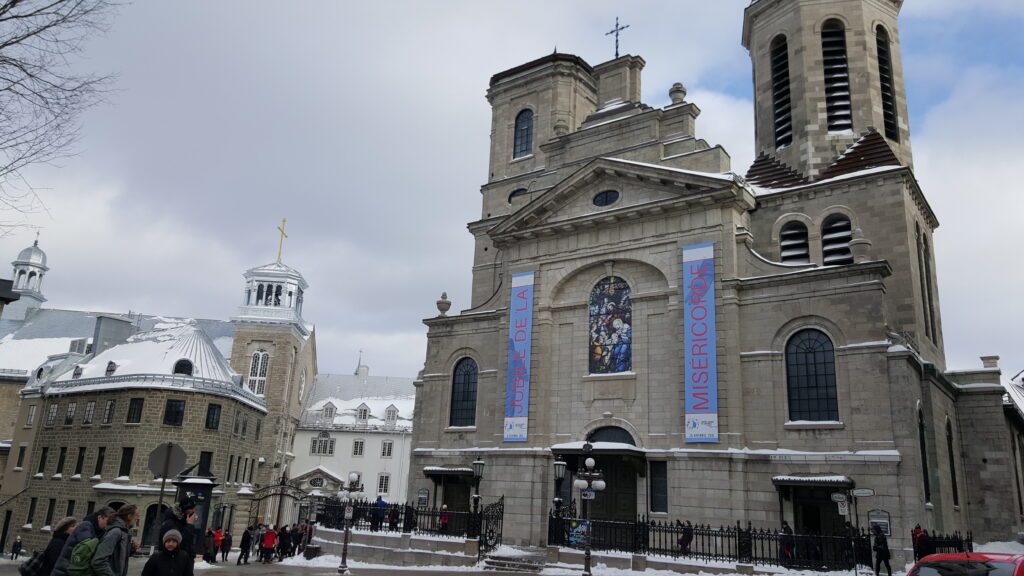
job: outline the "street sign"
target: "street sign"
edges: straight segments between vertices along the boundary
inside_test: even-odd
[[[852,496],[857,497],[870,497],[875,495],[875,490],[868,488],[857,488],[859,489],[854,489],[850,492]]]
[[[586,500],[591,500],[595,499],[595,491],[592,489],[585,489],[581,491],[581,499]]]
[[[844,516],[849,516],[849,502],[844,501],[837,502],[838,511],[839,515]]]
[[[354,514],[354,507],[350,505],[345,506],[344,517],[346,520],[350,520],[353,518]]]
[[[838,503],[845,503],[847,499],[844,493],[837,492],[831,494],[831,501]]]
[[[150,471],[158,478],[168,478],[169,476],[176,475],[185,468],[187,456],[185,452],[180,445],[169,443],[165,443],[160,445],[150,453],[148,461]]]

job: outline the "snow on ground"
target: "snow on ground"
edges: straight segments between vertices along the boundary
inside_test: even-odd
[[[989,542],[991,543],[981,544],[974,546],[975,552],[998,553],[1024,554],[1024,544],[1017,542]]]

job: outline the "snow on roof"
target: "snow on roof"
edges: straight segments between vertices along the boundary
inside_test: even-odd
[[[45,338],[17,339],[14,334],[9,334],[0,339],[0,369],[25,371],[26,375],[46,360],[48,356],[68,352],[71,343],[75,338],[68,337],[64,338]]]
[[[192,376],[207,379],[225,382],[232,382],[233,371],[212,341],[191,321],[165,320],[156,324],[154,329],[136,334],[128,338],[127,342],[105,350],[87,362],[78,364],[81,368],[80,379],[106,377],[108,363],[116,364],[115,375],[148,374],[172,374],[176,363],[183,359],[191,362],[193,367]],[[73,372],[69,371],[58,377],[58,381],[73,380]]]
[[[691,175],[716,179],[731,182],[736,182],[740,180],[738,175],[731,173],[717,173],[689,170],[641,162],[610,157],[603,157],[603,159],[614,162],[658,169],[683,174]]]
[[[415,389],[412,378],[374,376],[365,373],[357,375],[318,374],[306,405],[306,413],[303,418],[303,424],[309,426],[354,426],[381,427],[387,424],[387,410],[393,406],[397,411],[397,420],[393,427],[399,429],[411,429],[415,402]],[[369,413],[367,421],[359,421],[357,417],[359,407],[367,407]],[[325,417],[322,410],[328,403],[336,409],[333,417]]]

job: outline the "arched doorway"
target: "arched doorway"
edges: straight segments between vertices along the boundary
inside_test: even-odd
[[[142,538],[142,546],[154,546],[158,544],[159,536],[159,528],[163,521],[163,512],[168,509],[168,505],[161,505],[158,512],[158,504],[152,504],[146,508]]]
[[[589,454],[578,448],[557,451],[557,455],[561,456],[567,463],[571,476],[567,474],[568,481],[563,482],[561,498],[566,502],[577,502],[577,506],[581,505],[579,491],[571,488],[576,472],[582,468],[584,460],[589,456],[595,459],[597,468],[603,472],[607,488],[590,501],[592,518],[599,519],[625,521],[635,521],[637,516],[638,482],[637,478],[646,476],[645,460],[642,452],[635,450],[635,441],[628,431],[616,426],[609,426],[595,429],[586,437],[592,448]]]

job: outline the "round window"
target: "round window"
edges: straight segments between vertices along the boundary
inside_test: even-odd
[[[320,477],[315,477],[310,480],[309,485],[313,487],[323,487],[325,483],[324,478]]]
[[[619,193],[614,190],[607,190],[601,192],[594,196],[593,201],[593,205],[600,207],[608,206],[616,202],[619,197]]]

